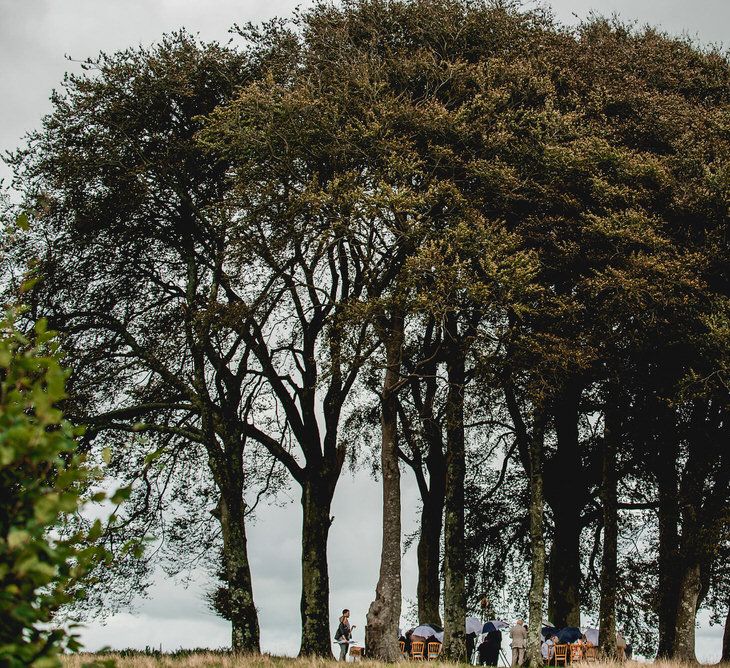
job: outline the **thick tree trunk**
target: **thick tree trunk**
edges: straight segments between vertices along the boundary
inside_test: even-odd
[[[671,658],[684,662],[696,663],[695,642],[695,632],[697,605],[700,586],[700,564],[692,564],[686,568],[681,579],[680,583],[675,630],[674,651]]]
[[[455,345],[448,356],[447,369],[449,388],[447,397],[446,416],[447,449],[446,454],[445,537],[444,562],[444,654],[446,659],[457,662],[466,662],[466,643],[464,622],[466,613],[464,510],[465,452],[464,429],[464,402],[465,362],[463,354]],[[447,331],[452,341],[458,342],[456,323],[447,324]]]
[[[679,522],[678,481],[676,466],[678,450],[675,442],[665,443],[656,455],[657,459],[659,547],[658,564],[658,630],[659,640],[657,657],[671,657],[674,653],[675,636],[679,586],[679,556],[678,551],[679,541],[678,526]]]
[[[544,665],[541,653],[541,639],[543,600],[545,581],[545,552],[544,529],[543,471],[542,466],[544,439],[543,426],[539,425],[533,431],[530,441],[529,451],[530,471],[530,505],[531,581],[529,593],[529,605],[527,659],[529,668],[540,668]]]
[[[332,633],[329,627],[329,584],[327,554],[328,535],[331,523],[330,512],[333,486],[324,474],[317,476],[311,474],[305,482],[302,491],[303,524],[302,529],[302,590],[300,606],[302,625],[300,656],[311,656],[332,657]]]
[[[550,466],[551,476],[545,489],[547,501],[552,507],[555,526],[549,564],[549,619],[559,627],[580,626],[580,583],[581,579],[580,556],[580,515],[585,499],[584,488],[585,484],[581,476],[578,426],[580,391],[579,386],[569,386],[556,401],[554,415],[557,443],[557,454]]]
[[[431,489],[427,500],[424,500],[421,516],[421,527],[417,549],[418,573],[417,593],[418,619],[419,623],[433,623],[442,626],[440,610],[440,579],[439,575],[441,534],[443,526],[444,495],[443,490],[434,490],[434,481],[431,477]]]
[[[730,662],[730,607],[729,609],[726,618],[724,629],[722,648],[721,662]]]
[[[613,406],[608,406],[606,410],[603,444],[601,499],[603,510],[603,548],[600,580],[599,643],[603,656],[610,661],[616,658],[616,598],[617,576],[618,509],[617,486],[617,441],[620,432],[617,412]]]
[[[223,544],[223,555],[228,593],[228,610],[232,627],[232,651],[238,653],[256,653],[260,652],[257,610],[254,604],[250,569],[247,552],[247,541],[245,529],[244,506],[241,489],[229,495],[222,495],[218,505],[218,514],[222,532]]]
[[[375,599],[369,607],[365,636],[366,650],[369,658],[387,662],[395,662],[400,656],[398,645],[398,629],[401,607],[401,508],[397,418],[397,385],[400,379],[400,372],[403,337],[403,318],[396,314],[392,319],[390,331],[386,340],[386,365],[381,402],[381,455],[383,502],[382,545],[380,570]]]

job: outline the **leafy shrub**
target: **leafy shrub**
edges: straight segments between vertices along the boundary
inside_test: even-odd
[[[74,438],[80,434],[63,416],[57,405],[65,396],[65,383],[68,375],[59,362],[58,344],[53,332],[47,331],[45,321],[39,321],[31,333],[24,336],[16,325],[18,312],[8,312],[0,322],[0,666],[10,668],[25,666],[48,668],[60,665],[59,654],[64,651],[76,651],[81,647],[72,629],[54,627],[53,618],[58,608],[83,594],[82,578],[104,553],[93,544],[102,531],[100,522],[95,522],[87,532],[72,530],[66,520],[82,507],[81,493],[95,482],[98,473],[86,465]],[[99,492],[91,498],[101,501],[105,495]]]

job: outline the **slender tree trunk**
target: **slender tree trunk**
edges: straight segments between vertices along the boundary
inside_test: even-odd
[[[310,473],[310,477],[305,481],[302,491],[303,522],[302,529],[302,590],[300,606],[302,625],[300,656],[313,656],[332,658],[332,643],[329,625],[329,582],[327,556],[327,546],[329,530],[331,525],[330,510],[334,486],[324,473],[317,475]]]
[[[447,372],[449,385],[446,410],[446,425],[447,429],[445,519],[444,580],[444,655],[449,661],[466,662],[466,644],[464,623],[466,614],[464,507],[465,455],[464,428],[464,404],[465,360],[463,354],[458,348],[458,335],[456,322],[447,322],[447,330],[453,344],[447,359]]]
[[[585,499],[584,488],[585,484],[581,476],[578,428],[580,389],[577,385],[570,385],[556,401],[554,415],[557,443],[557,453],[550,467],[551,472],[549,484],[546,488],[546,497],[551,506],[555,520],[553,543],[550,555],[549,578],[549,619],[559,627],[580,626],[580,584],[581,578],[580,555],[580,515]]]
[[[609,660],[616,659],[616,607],[618,520],[617,477],[617,441],[620,431],[616,409],[612,406],[607,406],[606,411],[603,445],[601,499],[603,510],[603,549],[600,582],[599,645],[605,658]]]
[[[544,427],[536,422],[536,426],[530,439],[529,451],[530,471],[530,506],[531,580],[529,595],[529,605],[527,658],[528,668],[540,668],[544,665],[541,653],[541,637],[544,589],[545,585],[545,566],[546,560],[544,534],[544,518],[543,473],[542,466],[544,439]]]
[[[218,513],[221,526],[223,542],[223,555],[228,593],[228,610],[232,627],[232,651],[238,653],[260,653],[259,625],[256,608],[254,604],[250,569],[247,552],[247,541],[245,527],[244,504],[241,489],[229,495],[222,495],[218,505]]]
[[[695,648],[695,632],[697,607],[700,584],[700,565],[695,563],[690,565],[686,568],[680,581],[678,605],[676,618],[674,650],[672,658],[679,661],[697,663]]]
[[[656,454],[657,460],[659,546],[658,565],[658,630],[659,634],[658,657],[671,657],[674,653],[676,624],[679,590],[679,536],[678,531],[679,517],[677,460],[678,450],[676,442],[664,443]]]
[[[397,385],[400,379],[401,358],[403,341],[403,317],[396,313],[392,318],[388,335],[385,342],[386,354],[386,365],[381,402],[381,452],[383,507],[382,547],[379,580],[377,584],[375,600],[371,604],[368,611],[365,639],[368,657],[382,661],[395,662],[400,656],[398,645],[398,629],[401,607],[401,508],[397,418]]]
[[[722,650],[721,662],[730,662],[730,607],[728,610],[724,627]]]
[[[440,610],[440,579],[439,575],[440,555],[440,544],[443,525],[444,497],[444,488],[443,471],[440,481],[429,466],[430,476],[430,487],[428,496],[423,501],[423,507],[421,513],[421,527],[417,549],[418,571],[417,598],[419,623],[429,623],[442,624]]]

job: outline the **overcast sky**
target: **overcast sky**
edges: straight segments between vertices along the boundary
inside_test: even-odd
[[[289,13],[296,5],[306,6],[309,1],[277,0],[0,0],[0,151],[19,146],[23,135],[38,125],[42,116],[50,110],[49,93],[60,84],[65,71],[78,67],[63,56],[81,60],[102,50],[109,51],[156,41],[162,33],[184,27],[206,39],[228,40],[228,28],[234,23],[260,20]],[[263,650],[294,655],[299,643],[299,602],[300,506],[295,488],[290,506],[263,509],[248,534],[255,598],[260,614]],[[218,647],[230,644],[229,626],[207,610],[200,593],[209,583],[201,573],[188,588],[161,576],[146,601],[141,601],[133,612],[113,616],[105,625],[90,622],[82,637],[91,650],[107,644],[116,648],[155,646],[170,650],[179,647]],[[362,639],[365,613],[374,593],[380,549],[379,486],[364,474],[344,474],[337,488],[333,509],[335,519],[330,536],[331,621],[344,606],[352,609],[357,639]],[[686,33],[706,43],[727,43],[730,20],[730,0],[556,0],[551,4],[560,20],[573,23],[593,11],[603,14],[619,13],[622,17],[659,26],[674,34]],[[698,633],[697,649],[700,660],[717,661],[720,657],[722,628],[709,627],[704,617]],[[417,494],[409,478],[404,475],[404,532],[415,528]],[[414,549],[404,559],[403,579],[405,599],[415,599],[416,571]],[[0,163],[0,179],[9,177],[9,171]]]

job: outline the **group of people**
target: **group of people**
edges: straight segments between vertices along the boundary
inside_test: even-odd
[[[492,630],[485,634],[477,648],[478,656],[479,665],[497,666],[502,642],[502,635],[500,630]],[[511,667],[522,666],[525,660],[525,654],[527,645],[528,631],[523,619],[517,619],[509,631],[512,653]],[[335,641],[339,643],[340,649],[339,661],[345,661],[355,625],[351,625],[349,620],[350,614],[349,609],[344,609],[339,620],[339,625],[335,634]],[[553,635],[544,639],[541,646],[541,653],[544,661],[548,664],[553,652],[552,648],[559,643],[558,635]],[[619,631],[616,635],[616,647],[618,659],[627,658],[627,643]],[[584,635],[580,638],[574,642],[581,645],[584,650],[592,645]],[[404,640],[410,643],[414,638],[408,637]]]

